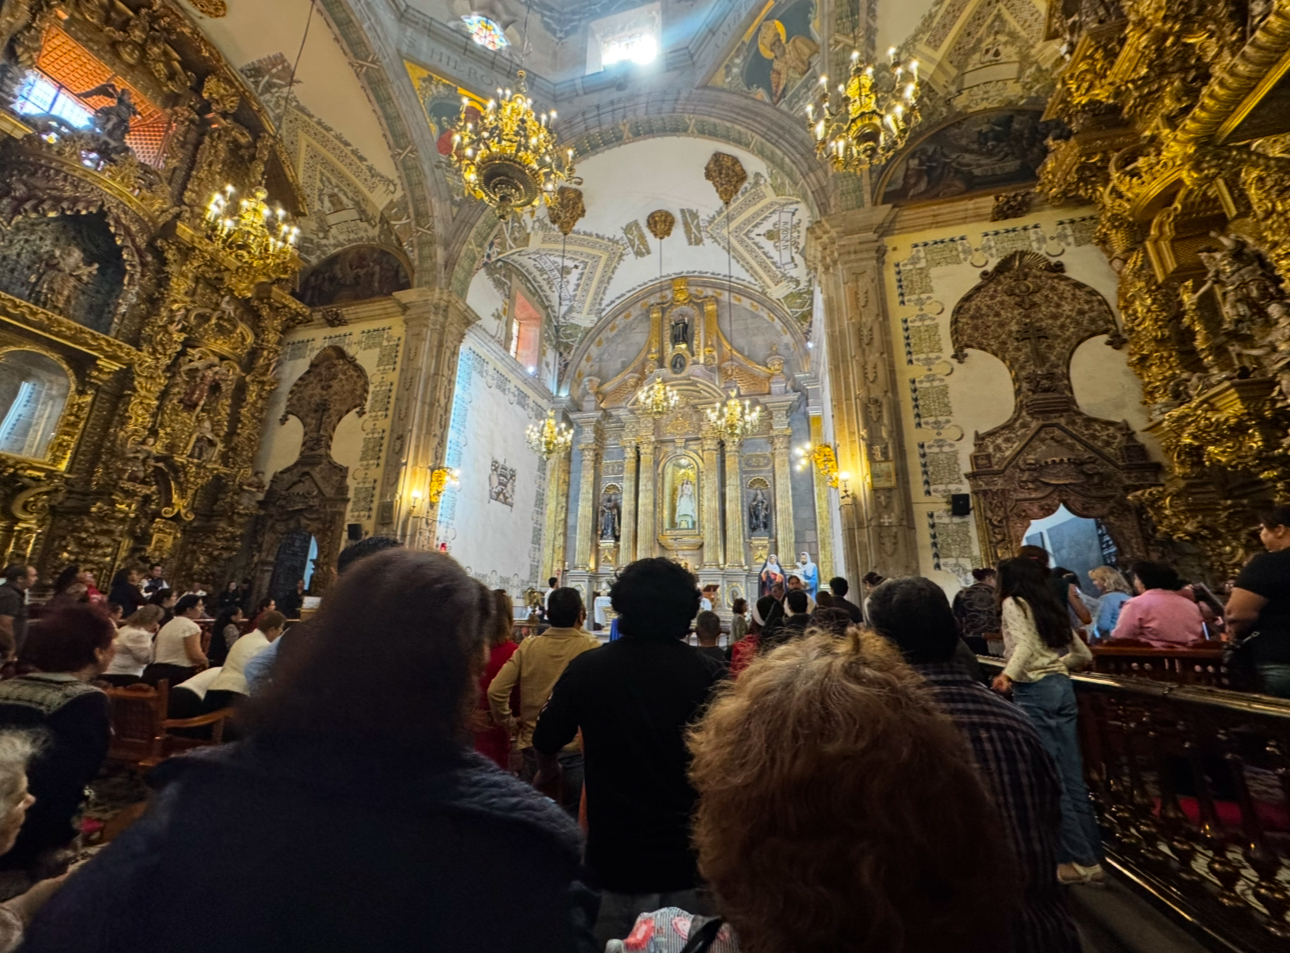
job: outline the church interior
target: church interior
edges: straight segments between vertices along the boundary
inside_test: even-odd
[[[67,565],[91,568],[103,586],[121,570],[161,563],[173,584],[215,591],[242,579],[255,597],[326,596],[345,546],[376,535],[451,555],[475,580],[510,594],[521,620],[555,578],[592,604],[635,559],[670,557],[718,592],[713,608],[724,621],[795,571],[815,594],[835,578],[926,576],[952,596],[1025,544],[1044,546],[1094,598],[1093,569],[1164,560],[1195,586],[1222,593],[1259,547],[1257,513],[1290,497],[1290,2],[1260,0],[3,0],[0,17],[0,550],[40,572],[34,596]],[[1252,776],[1277,789],[1290,775],[1290,701],[1237,701],[1216,646],[1155,663],[1128,648],[1100,653],[1090,689],[1106,752],[1185,743],[1191,726],[1248,767],[1228,800],[1247,823],[1242,838],[1218,822],[1214,799],[1192,790],[1150,791],[1126,759],[1098,761],[1095,794],[1124,862],[1194,933],[1239,950],[1289,950],[1285,794],[1266,812]],[[1133,727],[1162,692],[1193,693],[1170,727]],[[1147,695],[1107,688],[1137,678]]]

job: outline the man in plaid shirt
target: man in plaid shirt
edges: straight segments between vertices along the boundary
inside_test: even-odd
[[[1022,905],[1011,931],[1015,953],[1079,953],[1080,944],[1057,879],[1057,851],[1061,788],[1055,766],[1047,754],[1032,723],[1022,711],[976,682],[954,659],[960,639],[956,621],[944,590],[926,578],[913,577],[887,581],[871,594],[868,606],[869,624],[898,647],[908,663],[927,680],[938,702],[964,735],[999,810],[1003,826],[1016,858],[1023,890]]]

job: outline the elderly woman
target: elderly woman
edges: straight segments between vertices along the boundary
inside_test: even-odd
[[[677,934],[708,933],[712,951],[737,950],[741,944],[760,953],[799,953],[804,950],[846,950],[852,953],[984,953],[1008,948],[1008,926],[1019,895],[1007,847],[998,835],[995,810],[962,737],[924,691],[920,680],[877,635],[852,630],[845,640],[818,636],[790,642],[770,655],[759,657],[711,708],[691,736],[692,778],[700,796],[694,831],[700,866],[728,923],[700,922],[676,908],[642,915],[621,949],[637,950],[653,936],[659,949],[679,949]]]
[[[18,660],[35,671],[0,683],[0,728],[42,730],[49,738],[48,747],[29,772],[31,793],[37,798],[14,848],[0,862],[0,867],[45,872],[59,868],[67,859],[60,854],[78,835],[73,820],[84,798],[86,786],[97,776],[107,752],[110,736],[108,699],[103,691],[91,684],[105,671],[113,656],[117,630],[101,610],[84,604],[67,607],[42,620],[30,633]]]
[[[491,628],[494,597],[447,555],[396,549],[365,557],[343,573],[309,626],[309,635],[286,657],[272,685],[248,707],[247,739],[197,756],[171,759],[153,773],[161,789],[148,813],[79,871],[30,927],[24,953],[109,951],[209,953],[279,950],[473,950],[559,953],[578,948],[579,925],[595,917],[579,885],[580,841],[577,825],[558,806],[469,749],[469,730]],[[506,899],[484,910],[480,899],[496,893],[504,883]],[[203,909],[221,912],[194,925],[194,897]]]
[[[27,813],[36,800],[29,790],[27,777],[28,765],[38,749],[33,737],[25,732],[0,732],[0,855],[6,854],[13,848],[26,819]],[[0,904],[0,953],[11,953],[21,945],[26,927],[37,912],[63,883],[63,877],[40,880],[25,893]]]
[[[1116,628],[1123,606],[1132,598],[1133,593],[1128,583],[1120,572],[1109,566],[1099,566],[1089,571],[1089,576],[1102,594],[1095,623],[1098,637],[1102,639],[1109,639]]]

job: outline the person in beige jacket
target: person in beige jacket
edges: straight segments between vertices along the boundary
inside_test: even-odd
[[[573,659],[585,652],[600,647],[599,641],[584,630],[586,611],[580,594],[576,589],[566,587],[553,590],[548,599],[548,619],[551,624],[541,635],[525,640],[503,666],[489,686],[488,697],[494,723],[507,728],[522,757],[521,779],[531,782],[537,773],[537,757],[532,745],[533,734],[540,714],[558,680]],[[576,740],[560,753],[559,760],[563,769],[560,803],[573,816],[577,817],[583,778],[583,754]],[[512,691],[518,685],[520,698],[518,719],[511,714],[510,705]]]

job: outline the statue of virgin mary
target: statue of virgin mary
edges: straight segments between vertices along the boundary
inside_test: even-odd
[[[696,529],[698,524],[697,511],[697,500],[693,480],[687,475],[682,481],[678,492],[675,510],[675,524],[678,529]]]
[[[771,590],[776,584],[783,585],[785,581],[785,576],[782,568],[779,563],[777,555],[769,554],[759,574],[760,584],[760,596],[771,595]]]

